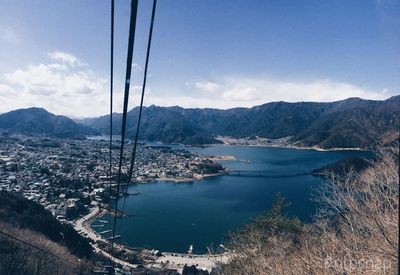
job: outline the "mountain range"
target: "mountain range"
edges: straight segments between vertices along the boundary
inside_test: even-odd
[[[237,138],[254,137],[256,136],[273,139],[285,137],[291,137],[291,142],[299,146],[317,146],[321,148],[372,148],[378,145],[390,143],[397,139],[399,131],[400,96],[395,96],[383,101],[369,100],[354,98],[328,103],[306,102],[293,103],[283,102],[273,102],[250,108],[235,108],[226,110],[173,107],[161,107],[155,106],[145,107],[143,111],[140,138],[145,140],[158,141],[169,143],[173,142],[187,144],[203,144],[218,143],[216,136],[229,136]],[[79,122],[95,129],[102,133],[107,133],[109,129],[109,115],[99,117],[79,120]],[[133,136],[139,111],[137,107],[128,112],[127,134]],[[113,116],[114,133],[119,134],[122,116],[116,112]]]
[[[260,137],[272,139],[290,137],[290,142],[298,146],[316,146],[327,149],[332,148],[370,148],[395,142],[399,134],[400,96],[395,96],[382,101],[353,98],[329,103],[307,102],[292,103],[284,102],[273,102],[250,108],[234,108],[225,110],[206,108],[159,107],[155,106],[144,107],[143,112],[140,133],[140,140],[159,141],[167,143],[197,144],[207,144],[220,143],[216,136],[228,136],[236,138]],[[63,116],[54,116],[43,109],[31,108],[14,111],[0,115],[0,129],[6,129],[11,132],[32,133],[46,133],[53,136],[66,137],[80,136],[95,134],[109,134],[109,115],[98,117],[72,120]],[[138,106],[127,113],[127,136],[132,137],[135,132],[139,110]],[[118,113],[113,113],[113,134],[120,134],[122,115]]]
[[[55,115],[42,108],[34,108],[20,109],[5,113],[0,115],[0,129],[12,133],[17,133],[31,135],[44,135],[61,138],[75,138],[80,139],[85,138],[85,135],[94,135],[99,133],[97,131],[89,127],[75,122],[71,119],[65,116]]]

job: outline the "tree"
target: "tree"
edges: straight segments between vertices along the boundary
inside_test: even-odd
[[[229,261],[219,267],[220,273],[232,275],[239,274],[391,274],[397,274],[398,258],[398,253],[399,183],[399,154],[398,147],[391,149],[385,149],[370,167],[360,173],[350,172],[344,176],[332,174],[320,190],[321,207],[318,212],[313,223],[302,225],[298,219],[286,216],[282,211],[287,205],[283,197],[278,195],[271,209],[265,214],[258,217],[239,231],[232,234],[228,245],[229,251]]]

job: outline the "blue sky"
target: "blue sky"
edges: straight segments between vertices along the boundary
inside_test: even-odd
[[[330,1],[304,0],[258,0],[159,0],[157,10],[149,68],[148,88],[144,105],[229,108],[239,106],[249,107],[272,101],[332,101],[354,96],[371,99],[384,99],[400,93],[400,0],[334,0]],[[73,116],[93,116],[108,113],[109,88],[110,0],[0,0],[0,113],[14,109],[33,106],[43,107],[55,113]],[[129,17],[129,0],[116,0],[115,69],[115,111],[121,111]],[[131,90],[130,107],[137,105],[141,83],[152,0],[140,0],[134,56],[133,85]]]

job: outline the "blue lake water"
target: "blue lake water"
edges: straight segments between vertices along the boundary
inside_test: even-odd
[[[131,196],[126,199],[126,212],[131,216],[118,218],[117,225],[117,234],[122,236],[120,242],[135,247],[142,247],[158,249],[164,251],[185,253],[192,243],[196,254],[207,253],[207,246],[217,248],[219,244],[223,242],[227,232],[237,229],[254,217],[271,207],[276,193],[281,192],[292,204],[287,210],[288,214],[297,216],[302,220],[306,222],[310,221],[316,209],[316,203],[311,200],[313,192],[322,182],[322,178],[307,174],[312,170],[344,158],[359,156],[369,156],[370,152],[354,151],[344,151],[322,152],[312,150],[235,146],[224,146],[220,145],[202,148],[185,148],[195,153],[205,155],[233,155],[237,160],[231,161],[220,161],[223,165],[234,171],[243,171],[227,175],[214,177],[189,183],[159,182],[133,185],[129,187],[129,193],[141,193],[136,196]],[[110,224],[106,224],[101,228],[93,228],[99,231],[110,229]]]

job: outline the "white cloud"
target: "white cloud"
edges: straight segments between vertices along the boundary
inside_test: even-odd
[[[55,64],[40,64],[38,65],[29,65],[26,69],[20,70],[16,70],[15,72],[8,74],[4,74],[9,83],[17,85],[21,87],[25,93],[47,96],[54,96],[66,94],[74,95],[79,94],[96,94],[99,90],[103,89],[107,81],[103,79],[93,79],[86,71],[76,71],[68,70],[67,68],[60,71],[61,66],[55,66]]]
[[[236,107],[250,107],[263,104],[269,102],[277,101],[298,102],[305,101],[328,102],[342,100],[351,97],[358,97],[366,99],[371,99],[382,100],[388,98],[392,93],[386,89],[378,91],[362,88],[352,84],[325,79],[319,79],[311,81],[293,81],[274,79],[267,77],[253,77],[232,76],[228,77],[221,77],[219,82],[205,81],[195,82],[193,86],[188,82],[184,83],[186,90],[190,91],[187,95],[181,96],[173,92],[169,93],[170,96],[154,93],[145,100],[150,104],[165,106],[179,105],[185,107],[205,107],[220,108],[224,109]]]
[[[99,115],[107,113],[108,101],[108,80],[97,76],[90,70],[85,67],[80,67],[83,63],[79,59],[72,55],[56,51],[48,54],[50,58],[62,62],[60,63],[44,63],[33,65],[29,65],[25,68],[16,70],[3,76],[5,81],[0,84],[0,98],[2,101],[0,108],[0,113],[14,109],[34,106],[43,107],[52,112],[58,114],[89,116]],[[119,95],[117,95],[115,100],[119,100]]]
[[[242,88],[240,87],[234,87],[229,89],[222,94],[222,98],[228,101],[251,101],[260,100],[261,98],[256,89],[257,88],[251,87]]]
[[[218,84],[208,81],[204,82],[195,82],[195,87],[200,90],[206,92],[214,92],[218,90],[219,86]]]
[[[215,108],[250,107],[273,101],[286,101],[290,102],[307,101],[313,101],[326,102],[344,99],[351,97],[359,97],[369,99],[386,99],[392,92],[387,90],[377,91],[362,88],[355,85],[331,80],[292,81],[262,77],[227,76],[222,77],[217,81],[184,82],[180,88],[172,89],[165,85],[158,89],[150,85],[146,88],[145,105],[173,106],[178,105],[184,107]],[[48,54],[51,60],[38,64],[30,65],[6,74],[0,77],[0,113],[15,109],[36,106],[45,108],[52,113],[76,116],[95,116],[107,114],[109,103],[109,84],[107,79],[98,76],[86,66],[82,66],[83,62],[71,54],[56,51]],[[122,108],[123,87],[119,87],[116,82],[114,97],[114,111],[120,112]],[[130,95],[130,107],[139,105],[141,86],[132,84]]]
[[[57,61],[61,61],[71,66],[74,66],[78,65],[79,66],[83,66],[87,65],[78,59],[78,58],[71,54],[64,52],[59,51],[55,51],[47,54],[52,59]]]
[[[16,109],[32,107],[33,106],[42,107],[53,113],[67,115],[75,117],[89,117],[103,115],[109,112],[109,80],[98,76],[94,72],[90,70],[88,65],[82,67],[83,62],[73,55],[58,51],[47,53],[50,61],[28,66],[0,76],[0,113]],[[123,88],[116,83],[114,87],[114,111],[118,112],[122,112],[123,94]],[[132,84],[130,91],[130,108],[139,104],[142,86]],[[147,101],[147,96],[151,95],[151,87],[147,87],[145,102]]]
[[[4,96],[10,95],[14,93],[13,89],[9,86],[8,85],[0,84],[0,95],[6,95]]]

